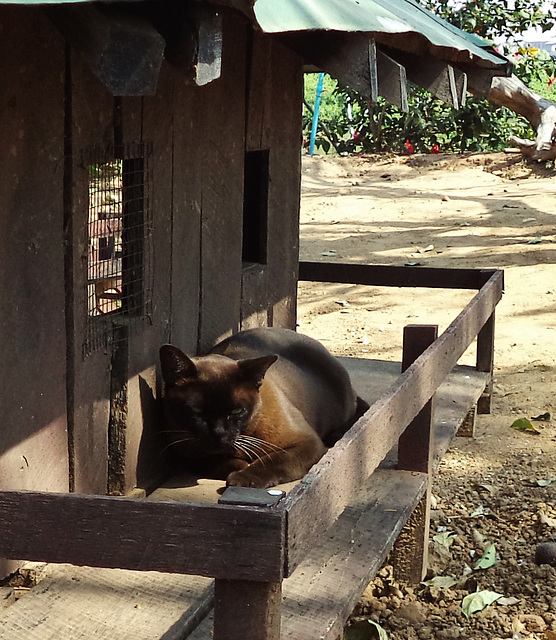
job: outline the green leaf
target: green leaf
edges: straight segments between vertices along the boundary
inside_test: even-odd
[[[459,582],[451,576],[436,576],[426,581],[422,582],[422,584],[432,588],[443,589],[448,589],[457,584]]]
[[[456,533],[454,532],[443,532],[437,534],[433,536],[433,540],[440,545],[448,549],[450,548],[453,543],[455,539]]]
[[[494,544],[490,544],[485,550],[483,554],[475,564],[475,569],[487,569],[494,565],[496,561],[496,549]]]
[[[527,418],[520,418],[515,421],[510,427],[520,431],[526,431],[538,434],[540,433]]]
[[[491,591],[487,590],[473,593],[465,597],[462,602],[462,611],[465,616],[468,617],[474,613],[482,610],[503,596],[504,595]]]
[[[361,620],[349,626],[345,631],[343,636],[343,640],[388,640],[388,635],[384,628],[377,623],[369,619]]]
[[[542,479],[538,479],[536,480],[536,484],[541,487],[547,487],[552,485],[556,483],[556,477],[555,477],[548,479],[544,480]]]

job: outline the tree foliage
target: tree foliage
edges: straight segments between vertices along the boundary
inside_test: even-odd
[[[338,86],[335,80],[327,77],[320,116],[326,128],[326,134],[321,128],[316,143],[325,153],[335,148],[340,153],[375,152],[387,151],[404,152],[409,144],[417,152],[498,150],[506,147],[510,134],[528,139],[532,134],[528,121],[506,108],[497,106],[485,100],[469,97],[464,108],[456,110],[415,86],[410,87],[409,113],[403,113],[380,98],[377,104],[369,105],[354,92]],[[532,26],[538,26],[547,31],[554,23],[554,17],[549,13],[541,11],[538,0],[435,0],[421,0],[433,11],[462,29],[473,32],[492,41],[501,40],[505,41],[506,52],[514,62],[516,75],[533,90],[549,99],[556,100],[556,60],[547,53],[531,47],[520,46],[522,33]],[[306,99],[310,104],[314,101],[316,81],[309,76],[306,85]],[[305,112],[305,137],[308,144],[311,119],[310,112]]]

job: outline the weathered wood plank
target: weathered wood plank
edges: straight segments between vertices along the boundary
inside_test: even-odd
[[[407,76],[405,67],[394,60],[381,51],[377,51],[378,92],[383,97],[390,103],[394,105],[404,112],[408,112],[408,99]]]
[[[66,398],[66,345],[64,273],[64,85],[65,67],[63,39],[38,8],[17,6],[1,6],[0,10],[2,99],[0,171],[0,253],[2,264],[0,271],[0,403],[2,416],[0,428],[0,489],[42,489],[54,491],[68,491],[68,477]],[[0,559],[0,578],[16,568]]]
[[[400,471],[377,470],[367,481],[353,502],[349,505],[336,522],[311,551],[292,576],[283,582],[284,599],[282,623],[282,640],[335,640],[364,589],[383,563],[403,526],[425,492],[428,482],[427,475]]]
[[[264,582],[215,580],[214,609],[214,640],[244,640],[248,638],[255,638],[259,640],[280,640],[280,615],[282,591],[280,582]]]
[[[398,448],[398,469],[420,472],[430,474],[432,469],[434,447],[433,412],[434,398],[431,398],[407,427],[399,439]],[[403,342],[402,373],[438,338],[438,325],[409,325],[404,327]]]
[[[503,287],[503,272],[492,270],[464,269],[451,269],[428,267],[415,267],[388,265],[370,265],[339,263],[311,262],[300,262],[299,269],[299,279],[305,281],[332,282],[378,286],[422,287],[433,288],[480,289],[490,277],[497,273]]]
[[[430,520],[430,482],[427,490],[405,526],[395,545],[395,551],[392,563],[397,578],[413,583],[417,583],[423,580],[427,569],[428,555],[428,536]],[[398,469],[426,473],[431,479],[433,470],[434,452],[434,411],[436,396],[433,396],[425,405],[400,436],[398,447]],[[404,372],[436,339],[438,334],[438,325],[409,325],[404,327],[402,368]]]
[[[110,376],[105,373],[110,370],[111,356],[100,348],[84,357],[89,323],[87,294],[89,175],[89,166],[100,161],[98,150],[114,144],[114,99],[100,81],[95,77],[79,54],[70,49],[68,64],[68,90],[71,94],[68,128],[68,138],[71,179],[66,186],[69,211],[67,215],[67,242],[69,247],[66,269],[68,332],[71,348],[68,354],[68,407],[72,491],[106,494],[108,483],[108,425],[110,418]]]
[[[206,578],[157,573],[58,565],[48,565],[45,569],[46,577],[24,597],[0,614],[0,635],[3,640],[79,640],[112,640],[121,637],[131,640],[182,640],[206,613],[212,602],[212,580]]]
[[[429,400],[490,316],[502,294],[500,274],[495,273],[492,277],[439,338],[400,377],[390,390],[378,400],[334,448],[330,449],[289,495],[283,503],[289,512],[288,527],[287,576],[291,572],[314,542],[316,533],[327,529],[341,512],[356,490],[374,470],[394,445],[405,428]],[[327,510],[321,507],[327,503]]]
[[[477,342],[477,370],[488,373],[489,379],[487,387],[484,393],[479,400],[477,409],[479,414],[486,414],[490,413],[492,394],[492,379],[494,368],[494,342],[495,320],[495,313],[493,313],[479,334]]]
[[[336,640],[341,633],[344,624],[368,583],[381,566],[410,515],[426,491],[428,480],[425,474],[382,469],[376,471],[367,481],[351,504],[345,510],[326,534],[315,544],[292,576],[284,580],[280,639],[285,640]],[[212,616],[208,616],[190,636],[188,640],[210,640],[212,636],[213,622]],[[264,636],[250,635],[255,638]]]
[[[203,136],[201,155],[202,168],[201,173],[200,283],[199,350],[205,351],[226,335],[238,330],[240,322],[241,292],[243,189],[243,164],[244,160],[246,37],[248,27],[240,17],[231,12],[225,12],[223,28],[231,37],[223,37],[223,59],[227,61],[219,81],[203,86],[199,104],[200,114],[197,125],[202,128]],[[225,127],[214,127],[215,122],[227,123]]]
[[[282,576],[285,517],[279,510],[221,505],[197,505],[141,501],[119,498],[26,492],[1,492],[0,497],[0,520],[2,527],[0,542],[0,556],[50,562],[68,562],[81,565],[139,570],[151,570],[235,579],[279,581]]]

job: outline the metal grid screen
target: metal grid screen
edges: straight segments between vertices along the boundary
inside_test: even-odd
[[[87,267],[87,328],[84,349],[84,355],[106,345],[122,335],[121,327],[136,327],[138,320],[150,317],[152,292],[152,219],[150,205],[151,176],[150,161],[152,150],[149,145],[137,144],[118,149],[109,149],[96,153],[94,159],[88,163],[88,219],[87,224],[88,244]]]

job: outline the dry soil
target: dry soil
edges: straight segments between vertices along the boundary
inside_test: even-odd
[[[416,586],[396,582],[387,565],[368,588],[346,633],[350,639],[378,637],[371,619],[382,627],[391,639],[507,639],[556,640],[556,568],[533,561],[537,544],[556,540],[556,426],[555,417],[556,363],[556,173],[540,165],[527,165],[517,155],[493,154],[340,158],[307,157],[303,158],[301,248],[302,259],[403,265],[414,264],[442,267],[502,268],[505,272],[506,291],[497,309],[494,398],[491,415],[479,416],[474,440],[458,438],[440,466],[433,488],[429,578],[441,576],[453,580]],[[316,337],[336,354],[400,360],[403,325],[416,323],[437,324],[443,331],[473,294],[429,289],[419,291],[302,283],[299,302],[299,331]],[[502,594],[495,603],[467,616],[461,611],[464,598],[479,590]],[[476,568],[476,563],[491,544],[496,563],[488,568]],[[513,423],[527,417],[537,432],[515,430]],[[461,361],[473,363],[472,348]]]

